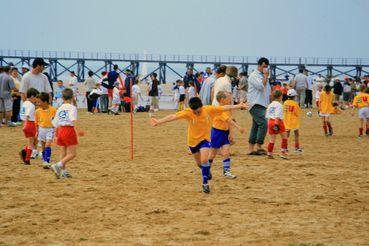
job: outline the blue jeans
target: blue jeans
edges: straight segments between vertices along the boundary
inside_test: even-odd
[[[249,112],[250,112],[251,115],[253,120],[249,138],[249,143],[252,144],[260,144],[260,145],[264,144],[264,140],[267,132],[268,127],[267,126],[267,120],[265,116],[266,112],[266,108],[260,105],[254,105]]]

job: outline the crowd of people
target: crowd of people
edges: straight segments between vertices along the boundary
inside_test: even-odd
[[[156,126],[169,122],[183,119],[188,121],[188,147],[197,165],[201,170],[203,192],[210,193],[208,181],[212,179],[211,166],[218,153],[222,154],[223,176],[232,179],[237,178],[231,171],[231,163],[230,146],[235,143],[233,135],[234,129],[238,129],[242,134],[246,131],[232,115],[233,110],[248,109],[252,119],[252,125],[249,134],[249,148],[248,155],[263,156],[274,159],[274,147],[277,136],[281,136],[281,158],[289,159],[288,138],[293,131],[294,137],[294,152],[298,154],[304,153],[299,140],[301,108],[316,108],[321,119],[324,135],[328,137],[334,135],[330,116],[351,107],[353,115],[357,109],[360,122],[359,138],[365,134],[369,137],[369,92],[368,88],[369,76],[353,79],[348,77],[341,81],[337,78],[325,78],[319,74],[315,79],[311,77],[306,69],[301,69],[293,78],[280,81],[269,79],[269,59],[260,58],[256,69],[249,74],[239,73],[236,67],[220,65],[213,72],[209,67],[203,72],[193,73],[193,67],[188,69],[183,79],[177,80],[173,89],[176,113],[161,119],[151,118],[152,125]],[[66,164],[75,158],[78,136],[83,136],[84,132],[78,127],[76,102],[80,87],[75,73],[71,71],[67,84],[59,80],[54,90],[49,75],[43,72],[47,64],[41,57],[33,60],[31,71],[27,66],[22,67],[22,77],[15,66],[6,66],[1,68],[0,79],[0,108],[2,127],[15,127],[23,125],[23,132],[27,142],[19,154],[24,164],[29,165],[32,159],[42,155],[44,169],[53,169],[57,178],[70,178],[71,174],[66,169]],[[88,77],[83,83],[86,89],[87,112],[91,114],[97,112],[119,114],[119,110],[127,112],[137,112],[143,99],[138,79],[131,70],[125,70],[121,76],[118,65],[114,65],[113,70],[101,73],[101,78],[96,82],[93,72],[88,71]],[[162,93],[161,84],[153,72],[147,85],[147,95],[149,99],[149,110],[155,113],[159,108],[159,100]],[[52,142],[60,146],[61,154],[59,161],[51,166]],[[263,147],[267,133],[270,136],[266,151]],[[41,147],[41,152],[37,151],[39,143]]]

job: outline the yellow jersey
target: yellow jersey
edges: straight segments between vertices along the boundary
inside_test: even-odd
[[[368,93],[364,93],[360,92],[357,96],[356,95],[353,101],[353,106],[360,109],[361,108],[365,107],[369,107],[369,95]]]
[[[232,114],[231,111],[225,111],[227,112],[223,112],[221,115],[214,117],[213,122],[213,123],[212,127],[217,129],[220,130],[226,131],[229,130],[229,122],[228,122],[231,117]]]
[[[188,121],[188,134],[187,139],[189,147],[194,147],[198,145],[201,141],[205,140],[210,141],[210,133],[213,119],[217,116],[220,116],[224,110],[224,106],[203,106],[200,114],[198,115],[194,114],[192,110],[189,108],[176,113],[176,119],[184,119]]]
[[[52,121],[55,116],[56,112],[56,110],[54,107],[50,106],[46,109],[38,108],[35,113],[35,117],[36,125],[37,125],[44,128],[53,128],[53,126]]]
[[[335,110],[333,106],[334,98],[334,94],[331,92],[328,93],[324,91],[324,92],[321,93],[319,99],[319,109],[320,113],[326,114],[330,114],[334,113]]]
[[[301,110],[297,102],[293,100],[286,100],[283,105],[284,111],[284,124],[286,129],[288,130],[299,129],[300,125],[300,112]]]

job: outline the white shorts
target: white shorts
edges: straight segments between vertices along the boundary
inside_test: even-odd
[[[120,98],[114,98],[113,96],[112,103],[113,104],[115,105],[116,104],[120,105],[121,103],[121,102]]]
[[[331,114],[324,113],[320,113],[318,114],[322,117],[330,117]]]
[[[55,107],[58,108],[63,104],[63,99],[61,98],[57,98],[55,101]]]
[[[54,133],[55,129],[53,128],[47,128],[39,127],[38,130],[38,140],[44,142],[48,141],[52,141],[54,137]]]
[[[359,109],[358,113],[359,117],[359,119],[369,119],[369,107],[364,107],[360,109]]]
[[[0,98],[0,112],[8,112],[12,111],[12,108],[13,102],[12,98],[10,98],[6,99]]]

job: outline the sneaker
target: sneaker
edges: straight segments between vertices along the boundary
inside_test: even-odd
[[[61,176],[63,178],[72,178],[72,176],[67,170],[63,170]]]
[[[203,184],[202,187],[203,192],[207,194],[211,193],[210,192],[210,188],[208,184]]]
[[[283,159],[288,160],[288,155],[285,153],[281,153],[279,156]]]
[[[17,125],[13,122],[9,122],[7,125],[7,127],[17,127]]]
[[[31,159],[35,159],[39,156],[39,152],[36,150],[32,150]]]
[[[302,153],[303,153],[303,149],[299,148],[297,148],[297,150],[296,148],[294,152],[299,154]]]
[[[230,170],[226,170],[228,171],[223,171],[223,176],[230,179],[234,179],[238,176],[232,174]]]
[[[54,164],[52,165],[51,166],[52,171],[55,173],[56,178],[60,179],[62,173],[62,169],[56,164]]]
[[[51,166],[50,163],[46,162],[43,162],[42,167],[45,169],[50,169]]]

